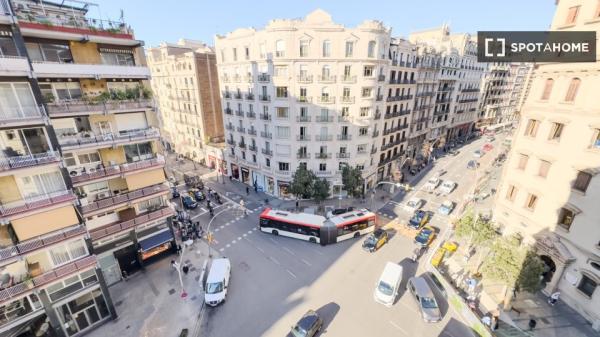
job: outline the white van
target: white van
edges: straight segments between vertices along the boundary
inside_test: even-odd
[[[222,302],[224,302],[226,297],[231,273],[231,269],[230,260],[226,258],[213,259],[208,275],[205,288],[205,303],[211,306],[215,306]]]
[[[376,285],[374,293],[374,300],[387,306],[392,306],[398,293],[399,288],[402,280],[402,276],[403,270],[402,266],[392,262],[387,262],[385,267]]]

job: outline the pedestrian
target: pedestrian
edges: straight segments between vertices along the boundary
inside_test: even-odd
[[[179,243],[176,247],[176,251],[177,255],[180,255],[182,250],[182,248],[180,244]]]
[[[296,209],[299,209],[299,202],[297,199],[295,205]]]
[[[481,322],[485,325],[490,328],[492,327],[492,318],[488,315],[484,315],[486,316],[482,317]]]
[[[240,206],[243,212],[243,215],[246,216],[247,214],[246,215],[246,210],[244,200],[240,200]]]
[[[208,199],[206,199],[207,204],[207,208],[208,206],[210,209],[211,205],[211,201]]]
[[[248,196],[249,194],[249,188],[250,187],[246,186],[246,192]]]
[[[173,269],[177,270],[179,269],[179,265],[178,264],[175,260],[171,260],[171,265]]]
[[[233,177],[234,176],[230,175],[229,176],[230,183],[232,181]]]
[[[529,331],[531,331],[536,328],[537,323],[535,319],[533,318],[532,317],[529,321],[528,325],[529,327]]]
[[[185,275],[187,275],[189,271],[189,266],[187,263],[183,265],[182,270],[183,271]]]
[[[126,270],[123,270],[122,272],[122,276],[123,280],[127,282],[128,276],[128,274]]]
[[[554,306],[557,302],[559,298],[561,293],[557,291],[557,292],[552,293],[550,297],[548,299],[548,304],[551,304],[549,305]]]

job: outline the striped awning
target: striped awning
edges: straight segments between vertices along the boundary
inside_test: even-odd
[[[132,54],[134,53],[133,50],[129,49],[125,49],[109,48],[99,48],[99,51],[103,53],[109,53],[128,54]]]

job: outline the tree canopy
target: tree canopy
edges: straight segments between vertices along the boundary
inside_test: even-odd
[[[317,178],[313,172],[302,165],[300,165],[294,174],[293,179],[290,185],[289,191],[293,194],[298,198],[309,199],[314,196],[314,185]]]
[[[328,198],[330,194],[330,186],[329,182],[325,179],[317,179],[314,183],[314,193],[313,198],[319,203]]]
[[[350,196],[357,197],[361,197],[363,194],[364,179],[362,177],[362,171],[357,167],[352,167],[345,165],[342,170],[342,183],[344,188]]]

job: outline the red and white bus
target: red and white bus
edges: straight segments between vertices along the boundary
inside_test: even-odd
[[[366,209],[357,210],[339,215],[328,219],[322,216],[312,214],[300,213],[295,213],[267,208],[261,213],[259,223],[261,231],[277,235],[281,235],[304,240],[324,245],[341,241],[351,238],[355,238],[359,236],[373,231],[376,223],[376,214]]]

